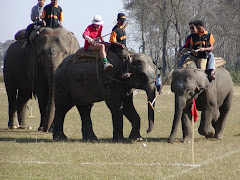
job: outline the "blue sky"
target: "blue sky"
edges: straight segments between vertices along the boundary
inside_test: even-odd
[[[122,0],[58,0],[58,4],[62,7],[64,16],[63,25],[66,29],[73,32],[77,38],[82,48],[84,42],[82,38],[82,34],[86,28],[91,22],[94,16],[98,14],[101,15],[104,21],[102,35],[110,33],[113,27],[116,23],[117,15],[120,12],[124,12]],[[0,0],[0,9],[1,25],[0,42],[4,43],[7,40],[13,40],[16,32],[21,29],[25,29],[31,22],[30,16],[32,7],[36,5],[38,1],[36,0]],[[49,4],[52,1],[48,0],[45,0],[45,5]],[[105,41],[109,41],[109,36],[104,38]]]

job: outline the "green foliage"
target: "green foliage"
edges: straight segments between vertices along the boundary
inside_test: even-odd
[[[234,84],[238,85],[239,87],[240,85],[240,70],[236,71],[237,70],[229,70],[230,73],[232,77]]]
[[[240,126],[239,121],[240,113],[239,109],[240,95],[240,87],[234,87],[234,92],[233,105],[229,114],[224,132],[224,136],[222,140],[208,139],[199,135],[197,131],[200,121],[195,122],[195,141],[194,145],[195,161],[198,166],[192,166],[191,144],[184,144],[180,141],[182,136],[181,127],[179,127],[176,141],[172,144],[167,143],[167,139],[170,134],[174,112],[174,95],[171,91],[169,86],[165,86],[162,90],[163,94],[158,96],[155,105],[155,126],[152,133],[147,134],[146,131],[148,125],[147,118],[147,98],[143,91],[134,96],[134,104],[141,118],[141,134],[144,138],[144,142],[138,142],[114,143],[111,141],[112,135],[112,124],[111,115],[104,102],[95,103],[92,110],[93,130],[100,140],[96,142],[86,142],[82,141],[80,116],[76,108],[72,108],[67,114],[65,119],[64,130],[69,139],[69,142],[52,142],[52,133],[37,132],[40,119],[39,111],[37,101],[33,100],[33,114],[37,117],[34,119],[28,119],[28,123],[34,128],[31,130],[7,130],[8,114],[8,105],[6,92],[3,90],[4,84],[0,82],[0,179],[115,179],[194,179],[239,179],[240,153],[240,145],[239,141],[240,135]],[[124,117],[124,137],[128,137],[131,130],[131,125]],[[30,116],[30,107],[27,113]]]

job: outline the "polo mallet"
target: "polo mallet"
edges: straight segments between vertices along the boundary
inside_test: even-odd
[[[31,110],[30,108],[31,112],[31,115],[26,118],[32,119],[30,118],[35,118],[35,116],[33,116],[32,111],[32,105],[33,107],[32,103],[33,99],[33,95],[32,93],[31,104]]]
[[[149,106],[154,110],[154,106],[153,108],[155,102],[157,98],[160,93],[159,93],[158,93],[155,98],[154,98],[152,102],[148,101]],[[161,90],[168,79],[173,71],[174,71],[174,68],[173,68],[168,75],[163,84],[161,88],[160,87],[160,91],[161,93]]]
[[[105,35],[100,37],[94,38],[94,41],[98,41],[98,40],[111,34],[113,34],[111,33],[113,32],[109,33]],[[125,25],[122,29],[123,33],[124,32],[129,23],[127,21]],[[121,30],[120,28],[119,30]]]

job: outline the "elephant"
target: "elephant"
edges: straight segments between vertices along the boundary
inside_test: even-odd
[[[146,91],[149,102],[154,99],[156,90],[154,80],[157,68],[149,55],[140,53],[133,54],[129,66],[129,71],[133,74],[128,78],[122,80],[121,75],[126,67],[126,61],[122,63],[122,59],[115,53],[109,50],[107,57],[110,63],[113,64],[113,69],[104,72],[102,63],[95,59],[86,57],[77,59],[75,55],[68,56],[59,66],[56,71],[54,80],[55,90],[55,108],[56,106],[53,130],[53,141],[64,141],[68,139],[63,130],[64,119],[67,112],[74,106],[76,106],[80,114],[82,122],[82,136],[84,140],[94,140],[98,138],[93,131],[92,127],[92,123],[90,115],[92,106],[94,102],[99,102],[104,100],[112,115],[113,129],[113,140],[117,142],[124,141],[123,132],[123,114],[132,123],[132,129],[129,138],[137,140],[141,140],[140,129],[140,118],[133,104],[133,99],[132,88],[142,89]],[[154,123],[154,111],[148,106],[148,115],[149,127],[147,131],[149,133],[152,131]]]
[[[27,65],[28,63],[26,54],[25,49],[21,48],[24,43],[23,41],[16,41],[10,45],[6,53],[4,61],[4,67],[3,71],[4,75],[4,79],[9,105],[9,116],[8,127],[11,129],[21,128],[24,129],[32,129],[26,122],[26,110],[28,101],[31,97],[33,88],[32,87],[33,83],[30,79],[27,72],[28,72]]]
[[[201,112],[201,118],[200,125],[198,129],[199,134],[203,135],[207,138],[213,138],[222,139],[227,116],[231,107],[232,100],[233,94],[233,86],[232,79],[230,74],[225,68],[221,66],[216,69],[216,79],[212,81],[208,79],[206,74],[204,70],[197,69],[195,63],[193,63],[188,67],[184,68],[180,68],[174,71],[171,84],[171,89],[175,96],[175,111],[171,133],[168,142],[171,143],[175,140],[176,132],[181,118],[182,123],[183,139],[183,143],[190,143],[192,140],[192,130],[191,126],[192,114],[191,115],[192,98],[195,98],[196,106],[197,110]]]
[[[40,109],[41,119],[39,129],[37,130],[47,132],[53,120],[55,108],[54,99],[53,77],[57,67],[63,60],[67,56],[76,52],[80,47],[76,38],[72,33],[67,31],[66,29],[60,28],[53,29],[48,27],[43,27],[32,32],[26,48],[23,48],[23,42],[19,40],[12,44],[9,48],[6,55],[4,63],[4,79],[9,101],[9,120],[8,127],[18,127],[16,116],[18,116],[18,119],[20,126],[27,127],[25,118],[27,102],[31,96],[32,91],[36,95]],[[16,109],[18,114],[16,115]]]

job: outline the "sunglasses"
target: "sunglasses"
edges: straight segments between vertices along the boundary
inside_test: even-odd
[[[190,29],[194,29],[194,27],[190,27]]]

